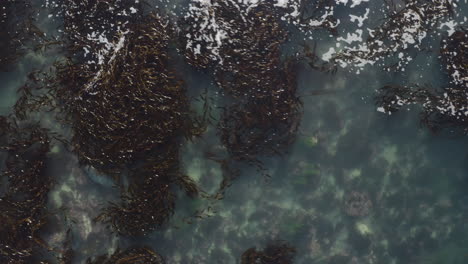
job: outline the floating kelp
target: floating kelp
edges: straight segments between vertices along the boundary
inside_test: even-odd
[[[115,253],[110,256],[100,256],[93,260],[89,259],[86,262],[86,264],[147,264],[164,264],[165,262],[163,258],[158,254],[152,250],[146,247],[140,248],[133,248],[122,251],[118,249]]]
[[[26,83],[17,89],[19,97],[14,106],[13,107],[13,112],[16,118],[20,120],[26,120],[31,114],[36,113],[42,110],[53,111],[56,107],[56,102],[53,93],[52,89],[45,89],[51,84],[55,84],[55,79],[50,73],[37,71],[29,72]]]
[[[122,204],[113,204],[105,210],[98,218],[98,220],[108,222],[116,232],[129,235],[143,235],[147,234],[166,223],[173,214],[175,206],[175,197],[174,190],[170,188],[175,184],[182,186],[189,196],[194,196],[198,194],[198,190],[195,184],[187,179],[187,177],[181,174],[179,166],[179,155],[177,146],[173,146],[167,149],[161,149],[159,155],[152,154],[151,159],[146,160],[144,165],[136,170],[132,175],[132,181],[130,186],[122,196]]]
[[[292,264],[294,260],[294,256],[296,252],[295,248],[292,247],[284,243],[274,243],[276,244],[271,244],[264,248],[263,251],[257,251],[256,248],[251,248],[245,251],[242,255],[241,260],[241,264],[258,264],[256,263],[265,264]]]
[[[69,59],[56,63],[50,72],[35,72],[30,74],[28,83],[20,89],[21,96],[15,107],[16,114],[25,119],[29,113],[43,109],[56,110],[58,120],[72,128],[72,137],[69,145],[82,166],[91,166],[99,172],[112,177],[122,189],[122,203],[110,205],[97,219],[108,223],[118,234],[133,235],[144,235],[166,223],[174,210],[174,186],[179,186],[191,197],[198,195],[198,188],[189,177],[181,173],[179,161],[179,148],[182,140],[204,132],[203,122],[196,118],[191,110],[183,82],[179,80],[169,65],[168,47],[172,30],[169,23],[162,23],[165,19],[155,14],[144,15],[139,1],[60,1],[52,3],[56,13],[64,19],[64,42]],[[128,176],[128,186],[121,181],[122,176]]]
[[[142,18],[142,5],[141,1],[123,0],[99,1],[89,0],[58,0],[45,4],[52,9],[55,16],[63,18],[63,29],[67,50],[73,59],[83,63],[93,71],[97,71],[103,63],[107,62],[113,55],[112,53],[117,51],[116,46],[128,31],[128,27],[137,21]]]
[[[330,49],[326,56],[326,60],[333,65],[338,65],[342,67],[353,66],[361,68],[366,65],[373,65],[378,62],[381,63],[386,58],[398,58],[394,65],[384,65],[393,69],[400,69],[408,64],[413,58],[408,52],[428,49],[422,43],[430,33],[431,30],[435,29],[442,19],[452,16],[454,3],[450,0],[439,0],[435,1],[419,0],[406,1],[403,8],[390,10],[389,17],[385,19],[384,23],[378,27],[370,31],[369,36],[364,43],[360,43],[357,47],[345,47],[340,51],[336,52],[334,48]],[[362,37],[362,30],[359,30]]]
[[[58,66],[57,74],[59,83],[55,93],[73,123],[74,136],[72,141],[79,158],[83,164],[92,166],[101,172],[108,174],[121,173],[125,166],[145,156],[152,150],[167,143],[178,136],[190,135],[193,131],[188,101],[182,84],[167,67],[168,63],[167,53],[168,37],[168,29],[157,16],[152,15],[129,27],[128,33],[119,37],[111,56],[97,73],[85,64],[69,62]]]
[[[34,113],[47,107],[47,110],[54,110],[58,105],[65,106],[70,102],[65,100],[65,96],[78,96],[75,94],[84,86],[89,84],[97,71],[99,79],[105,65],[115,54],[119,49],[118,44],[123,42],[129,26],[142,17],[141,5],[138,1],[122,0],[102,1],[82,0],[59,0],[57,1],[47,1],[44,5],[52,11],[49,17],[55,17],[63,20],[63,25],[59,30],[61,36],[53,41],[42,36],[43,40],[36,48],[43,47],[52,44],[60,44],[67,56],[69,65],[65,63],[57,63],[58,69],[53,68],[48,71],[36,71],[29,74],[27,83],[19,89],[20,98],[15,105],[14,110],[18,118],[25,119],[29,113]],[[75,72],[74,83],[67,84],[68,89],[55,89],[60,80],[55,77],[56,71],[61,70]],[[70,69],[62,69],[66,66],[70,66]],[[60,109],[66,113],[68,110]]]
[[[296,86],[293,62],[281,61],[281,46],[287,38],[287,33],[280,21],[280,14],[272,2],[261,2],[251,5],[240,2],[224,1],[206,2],[194,1],[182,24],[182,36],[187,62],[199,68],[207,68],[212,67],[216,82],[226,96],[227,105],[222,112],[218,128],[223,143],[226,147],[232,161],[244,161],[261,166],[258,157],[283,154],[294,140],[300,120],[301,103],[296,94]],[[226,161],[222,165],[226,168]],[[245,11],[239,13],[239,9]]]
[[[97,219],[108,223],[118,234],[133,235],[144,235],[163,225],[173,213],[175,196],[173,186],[177,185],[181,187],[191,196],[197,195],[198,190],[194,182],[180,172],[179,157],[179,146],[183,139],[202,133],[203,125],[193,116],[183,84],[169,67],[168,49],[170,32],[170,25],[162,23],[163,18],[153,14],[139,18],[137,22],[125,22],[113,39],[102,48],[89,46],[90,50],[98,50],[95,60],[88,61],[87,46],[98,43],[89,34],[73,26],[78,14],[70,15],[71,24],[66,27],[66,35],[71,36],[69,41],[81,37],[89,37],[81,46],[85,51],[84,61],[80,55],[56,66],[56,76],[53,84],[49,86],[56,104],[66,117],[67,123],[71,123],[73,134],[71,141],[72,148],[82,165],[94,167],[98,172],[114,177],[119,185],[122,174],[128,175],[129,187],[122,186],[122,204],[111,204]],[[108,8],[102,7],[106,12],[97,12],[96,17],[87,24],[108,22]],[[72,45],[69,52],[74,51],[76,46]],[[81,12],[78,7],[74,12]],[[126,6],[132,10],[133,6]]]
[[[46,209],[47,195],[52,185],[52,181],[45,172],[47,155],[50,148],[50,141],[45,130],[36,125],[18,125],[14,119],[9,120],[5,117],[0,117],[0,152],[6,154],[5,166],[1,174],[1,178],[6,178],[5,185],[5,191],[0,199],[1,214],[0,219],[1,224],[0,233],[0,263],[37,263],[42,258],[41,251],[49,248],[39,236],[38,232],[46,222]]]
[[[376,98],[378,111],[390,114],[397,111],[402,107],[414,104],[422,105],[421,122],[433,130],[437,130],[446,127],[454,128],[459,127],[463,132],[468,132],[468,71],[466,67],[468,48],[468,38],[467,31],[463,29],[457,31],[446,39],[442,41],[441,50],[441,57],[444,67],[449,75],[449,87],[439,90],[432,89],[428,87],[416,85],[412,86],[407,86],[389,85],[380,89],[380,93]]]

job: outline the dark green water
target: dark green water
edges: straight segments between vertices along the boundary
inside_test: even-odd
[[[78,252],[76,263],[83,263],[85,258],[134,245],[149,245],[166,258],[168,263],[237,263],[242,253],[251,246],[263,247],[268,241],[279,239],[287,241],[297,249],[296,263],[453,264],[468,263],[468,138],[461,136],[453,137],[449,131],[433,134],[419,124],[417,107],[390,116],[377,112],[374,103],[375,90],[389,83],[428,83],[436,87],[443,86],[446,78],[440,68],[437,56],[438,34],[432,40],[435,52],[418,56],[403,72],[386,73],[380,67],[366,66],[358,73],[341,68],[335,76],[311,70],[305,65],[299,68],[298,83],[304,112],[297,140],[285,156],[264,159],[271,177],[267,179],[248,166],[242,169],[242,174],[227,191],[224,199],[212,204],[202,200],[190,200],[180,195],[175,215],[167,227],[145,238],[125,238],[111,234],[103,225],[91,221],[107,201],[118,201],[118,195],[110,180],[90,169],[80,168],[74,155],[59,147],[50,155],[56,165],[49,169],[58,183],[49,196],[51,209],[66,205],[68,218],[73,219],[73,248]],[[202,138],[183,144],[183,170],[207,191],[214,191],[222,178],[219,165],[203,156],[204,151],[217,148],[220,144],[213,127]],[[28,72],[34,68],[47,67],[54,58],[46,55],[28,53],[9,72],[0,74],[0,109],[2,114],[8,114],[17,97],[15,91],[26,79]],[[353,192],[366,193],[372,202],[368,214],[358,217],[348,216],[345,207],[346,196]],[[338,15],[345,20],[351,14],[363,14],[366,8],[372,9],[363,29],[379,24],[382,12],[378,3],[373,1],[354,8],[344,7],[338,9]],[[183,67],[188,90],[195,94],[208,87],[214,95],[218,88],[211,83],[210,76]],[[323,32],[317,32],[319,53],[324,53],[336,45],[336,39]],[[193,212],[211,206],[216,210],[209,217],[186,224],[182,220]],[[69,136],[68,128],[59,127],[49,115],[39,117],[44,126],[57,129]],[[42,10],[39,22],[45,31],[55,24],[47,21],[47,10]],[[467,8],[465,2],[460,2],[457,19],[463,24]],[[356,24],[344,23],[340,29],[345,34],[356,29]],[[63,231],[50,234],[49,241],[62,241]],[[285,49],[294,49],[296,44],[292,40]],[[339,262],[337,256],[348,256],[346,262]],[[318,90],[327,92],[317,95],[310,94]]]

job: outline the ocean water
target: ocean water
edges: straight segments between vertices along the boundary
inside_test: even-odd
[[[72,228],[72,247],[76,252],[75,263],[84,263],[86,258],[112,252],[116,249],[140,245],[149,246],[164,257],[168,263],[217,263],[238,263],[243,252],[254,245],[260,249],[272,241],[284,240],[297,249],[294,263],[455,264],[468,263],[468,137],[456,135],[448,130],[435,134],[420,125],[417,106],[389,115],[377,112],[374,100],[377,89],[387,84],[423,83],[442,88],[447,80],[438,60],[438,45],[440,38],[437,34],[431,40],[432,51],[419,54],[404,71],[388,72],[377,66],[367,66],[358,71],[340,68],[335,75],[312,70],[305,62],[298,67],[298,93],[303,103],[303,115],[296,141],[284,156],[262,158],[271,177],[266,178],[249,166],[241,167],[241,174],[227,190],[224,199],[214,202],[201,199],[191,200],[179,192],[175,214],[166,226],[146,237],[125,237],[114,234],[103,225],[92,220],[109,201],[119,201],[119,193],[110,179],[91,168],[80,167],[75,156],[59,145],[50,153],[51,165],[49,169],[56,182],[49,196],[49,207],[55,214],[53,218],[59,224],[44,235],[49,243],[58,245],[64,238],[66,227]],[[215,127],[210,127],[202,137],[184,143],[181,157],[184,171],[209,193],[214,193],[222,178],[220,164],[206,158],[204,152],[219,148],[220,142]],[[25,82],[27,74],[34,69],[46,69],[54,60],[54,56],[29,52],[11,67],[11,71],[0,73],[0,111],[2,115],[9,114],[17,98],[16,89]],[[216,100],[222,101],[222,96],[209,74],[199,72],[180,62],[180,68],[189,94],[197,95],[207,88]],[[344,20],[351,14],[363,14],[368,7],[371,11],[364,27],[373,28],[382,21],[381,1],[369,1],[352,8],[348,5],[339,7],[335,13]],[[366,194],[371,202],[367,215],[355,217],[346,213],[345,201],[352,192]],[[323,31],[317,31],[313,36],[319,55],[336,46],[336,38]],[[71,135],[70,129],[57,124],[50,114],[36,116],[44,126],[60,132],[67,137]],[[41,9],[38,20],[43,30],[52,30],[59,21],[48,21],[47,9]],[[180,16],[188,2],[158,3]],[[302,32],[296,32],[286,44],[285,50],[297,50]],[[462,26],[467,9],[466,3],[461,1],[456,19]],[[340,35],[356,31],[356,24],[340,25]],[[194,211],[213,208],[203,219],[190,217]]]

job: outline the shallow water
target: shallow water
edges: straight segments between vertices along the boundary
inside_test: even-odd
[[[299,94],[303,103],[303,116],[297,140],[285,156],[263,159],[271,178],[265,178],[253,168],[246,166],[239,177],[227,191],[224,199],[213,204],[200,199],[190,200],[181,194],[176,204],[176,212],[170,223],[161,230],[142,238],[119,237],[92,220],[108,201],[118,201],[118,191],[112,185],[112,181],[88,168],[80,168],[74,155],[61,148],[50,154],[53,165],[50,170],[57,182],[54,189],[49,195],[51,209],[66,208],[66,217],[73,219],[73,248],[77,253],[76,263],[82,263],[88,257],[135,245],[148,245],[165,257],[168,263],[236,263],[247,248],[254,246],[261,248],[271,240],[285,240],[298,249],[295,263],[330,263],[332,256],[349,256],[353,263],[390,263],[459,264],[468,262],[468,174],[467,137],[452,135],[449,130],[435,135],[419,125],[417,108],[388,116],[377,111],[374,102],[375,90],[389,83],[428,83],[436,87],[443,86],[445,76],[438,64],[437,51],[426,55],[420,55],[404,72],[387,73],[378,67],[365,67],[359,74],[341,68],[335,76],[313,71],[304,64],[298,70]],[[203,137],[184,144],[182,157],[184,170],[207,192],[214,192],[222,179],[221,170],[218,164],[206,158],[203,154],[220,144],[214,128],[210,128]],[[9,72],[0,74],[0,114],[8,114],[17,97],[15,91],[25,80],[33,65],[39,68],[50,64],[54,60],[29,53]],[[197,94],[207,87],[214,96],[219,88],[212,84],[209,76],[181,65],[189,93]],[[369,194],[372,205],[367,216],[353,217],[346,214],[344,200],[353,191]],[[361,14],[365,7],[376,11],[365,24],[370,27],[377,25],[381,14],[378,3],[370,2],[355,8],[341,8],[338,15],[345,17],[351,12]],[[317,32],[319,52],[323,53],[337,43],[327,33]],[[207,218],[193,220],[190,225],[183,221],[195,211],[212,206],[215,211]],[[67,128],[60,127],[47,115],[40,119],[45,126],[52,127],[68,135]],[[64,227],[49,234],[49,242],[61,241]],[[348,25],[341,30],[352,32],[354,26]],[[290,48],[295,49],[297,43],[290,41]],[[311,95],[315,91],[328,91],[318,95]],[[467,8],[461,2],[460,13]]]

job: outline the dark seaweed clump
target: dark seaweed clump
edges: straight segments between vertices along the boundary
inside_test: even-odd
[[[251,248],[245,251],[242,255],[241,260],[241,264],[292,264],[294,260],[294,256],[296,252],[295,248],[283,243],[278,243],[276,244],[271,244],[264,248],[263,251],[259,251],[255,248]]]
[[[389,85],[382,88],[376,99],[378,105],[383,112],[392,113],[397,111],[403,106],[414,104],[420,105],[422,109],[421,116],[421,122],[433,131],[437,131],[444,128],[458,128],[466,134],[468,131],[468,71],[466,65],[468,58],[468,32],[464,29],[460,29],[447,38],[442,40],[440,54],[442,64],[448,75],[448,87],[442,89],[436,90],[423,86],[407,86]]]
[[[184,85],[170,66],[169,47],[172,31],[170,24],[165,22],[165,18],[153,13],[144,16],[140,5],[130,1],[83,1],[59,2],[58,8],[64,19],[64,44],[68,57],[65,61],[57,62],[51,72],[32,73],[28,84],[20,88],[21,96],[15,107],[15,113],[24,118],[31,112],[48,107],[64,125],[71,127],[72,137],[68,145],[78,158],[80,165],[93,167],[99,172],[113,178],[121,189],[122,203],[113,203],[95,219],[109,223],[113,230],[120,234],[131,235],[144,235],[165,224],[173,213],[175,206],[175,187],[180,187],[191,197],[198,195],[198,188],[192,180],[181,172],[179,157],[179,149],[182,142],[204,132],[203,121],[196,117],[191,109]]]
[[[87,260],[86,264],[164,264],[165,262],[163,258],[158,254],[152,250],[143,246],[142,248],[133,248],[122,251],[118,249],[115,253],[110,256],[104,255],[98,257],[93,260],[89,259]]]
[[[115,45],[127,30],[129,25],[132,25],[142,18],[141,5],[134,1],[124,0],[98,1],[90,0],[58,0],[45,3],[51,11],[51,15],[63,20],[63,26],[58,30],[64,33],[54,43],[59,44],[66,56],[67,62],[58,61],[55,68],[48,70],[34,71],[29,74],[27,83],[19,89],[20,97],[15,106],[15,115],[21,119],[26,119],[30,113],[35,113],[48,106],[47,111],[58,110],[67,114],[71,112],[73,105],[66,105],[74,102],[80,91],[83,87],[92,83],[93,78],[97,75],[96,81],[101,75],[103,64],[113,56]],[[54,75],[62,73],[62,78],[71,78],[61,80]],[[62,80],[68,89],[60,87]],[[71,123],[69,114],[67,122]]]
[[[116,232],[127,235],[145,235],[166,223],[174,212],[175,206],[175,194],[172,185],[177,184],[183,188],[192,197],[198,195],[198,189],[194,182],[187,176],[180,174],[178,150],[176,146],[168,149],[159,149],[163,153],[156,155],[152,153],[152,159],[146,159],[147,164],[138,171],[131,175],[133,181],[128,188],[122,195],[122,204],[112,204],[96,219],[110,223],[112,227]]]
[[[226,106],[223,108],[221,116],[217,126],[222,143],[226,147],[230,160],[235,162],[240,161],[257,165],[262,168],[259,158],[265,156],[281,155],[285,153],[293,142],[300,122],[301,112],[301,103],[296,94],[297,86],[295,80],[294,67],[291,61],[281,59],[281,47],[287,38],[287,33],[280,21],[279,15],[272,3],[260,3],[247,11],[245,15],[239,16],[238,7],[228,1],[216,1],[210,8],[208,15],[203,12],[192,14],[182,23],[183,41],[186,47],[186,58],[189,63],[199,68],[205,68],[212,69],[216,84],[222,89]],[[209,15],[213,15],[217,25],[222,25],[223,34],[228,36],[221,46],[213,46],[213,43],[205,43],[204,34],[217,35],[215,31],[203,32],[198,24],[203,21],[211,19]],[[241,8],[247,8],[240,3]],[[228,181],[223,181],[226,186]]]
[[[65,35],[66,49],[71,57],[76,61],[85,64],[81,66],[91,71],[98,71],[100,66],[111,56],[112,43],[118,40],[131,24],[132,25],[142,18],[142,5],[141,1],[127,0],[112,0],[106,1],[84,0],[57,0],[51,7],[57,15],[63,19],[63,30]]]
[[[156,16],[149,16],[146,20],[134,25],[126,36],[121,48],[115,55],[114,59],[106,63],[98,73],[85,69],[79,64],[66,64],[57,73],[61,89],[57,90],[58,95],[71,118],[74,133],[72,141],[75,150],[82,164],[92,166],[102,173],[119,175],[129,164],[141,159],[157,148],[161,148],[169,142],[176,143],[178,138],[191,132],[190,114],[189,103],[182,84],[166,66],[168,65],[166,49],[167,45],[167,30]],[[70,83],[69,79],[79,79],[89,75],[85,82]]]
[[[79,63],[69,63],[60,67],[57,73],[60,88],[56,90],[57,98],[62,102],[73,128],[72,146],[82,164],[92,166],[102,173],[114,176],[117,180],[125,172],[128,176],[130,184],[122,193],[122,204],[113,204],[97,219],[109,222],[116,232],[129,235],[145,234],[167,222],[174,209],[174,184],[178,184],[192,196],[197,195],[198,189],[189,178],[181,173],[179,161],[179,145],[183,139],[199,133],[203,130],[201,126],[197,126],[190,110],[188,98],[183,85],[169,68],[168,51],[169,30],[157,15],[149,15],[135,24],[128,26],[126,36],[120,36],[112,55],[97,73]]]
[[[0,155],[4,164],[1,176],[0,208],[1,212],[0,219],[0,263],[37,263],[42,257],[43,250],[48,248],[39,236],[39,232],[46,222],[47,212],[46,208],[47,196],[52,184],[52,180],[46,173],[47,154],[50,148],[50,141],[45,130],[36,125],[18,125],[14,119],[10,120],[2,116],[0,120]]]

